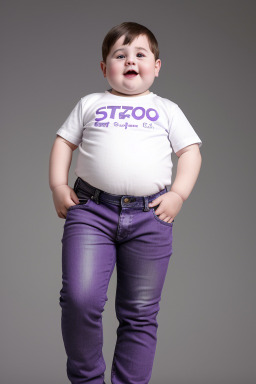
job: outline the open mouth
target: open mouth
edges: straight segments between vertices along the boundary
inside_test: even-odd
[[[134,70],[129,70],[123,75],[126,77],[127,77],[131,78],[136,76],[139,74]]]

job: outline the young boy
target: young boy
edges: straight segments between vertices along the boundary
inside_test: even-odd
[[[174,219],[193,189],[201,167],[201,156],[199,148],[202,142],[177,104],[151,92],[150,88],[159,73],[161,66],[157,41],[152,32],[140,24],[129,22],[113,27],[103,40],[101,69],[112,89],[101,93],[95,93],[82,97],[59,130],[51,152],[49,180],[56,212],[60,218],[66,218],[62,240],[63,248],[62,253],[63,285],[61,291],[60,304],[62,308],[62,332],[67,355],[67,374],[73,384],[91,383],[104,384],[105,363],[102,353],[103,338],[101,313],[104,309],[108,284],[115,265],[117,270],[116,312],[119,324],[111,374],[112,384],[147,384],[151,376],[156,346],[158,324],[156,319],[169,260],[172,253],[172,232]],[[79,145],[79,154],[75,171],[77,178],[73,189],[68,186],[68,174],[73,152]],[[172,165],[171,156],[173,150],[179,156],[176,177],[168,193],[166,185],[171,185]]]

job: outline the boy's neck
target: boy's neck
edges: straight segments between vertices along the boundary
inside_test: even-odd
[[[120,93],[112,89],[109,89],[111,90],[107,90],[112,94],[113,94],[117,96],[126,97],[137,97],[149,94],[150,93],[152,93],[148,90],[140,94],[135,94],[129,95],[131,94],[126,94]]]

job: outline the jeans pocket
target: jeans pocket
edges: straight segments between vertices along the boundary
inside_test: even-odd
[[[84,199],[85,198],[81,199],[83,198],[80,199],[79,197],[79,203],[71,206],[67,209],[67,213],[68,212],[75,209],[82,208],[86,206],[87,206],[90,201],[90,198]]]
[[[173,225],[174,221],[174,220],[170,223],[171,222],[167,222],[159,218],[160,217],[156,215],[155,211],[159,206],[161,204],[156,205],[158,206],[153,207],[151,211],[152,213],[154,218],[160,223],[164,225],[171,226]]]
[[[91,198],[91,195],[87,192],[89,191],[84,191],[83,188],[80,187],[80,183],[81,179],[78,177],[75,182],[74,184],[74,188],[73,189],[77,196],[79,200],[79,203],[75,205],[70,206],[67,210],[67,212],[68,212],[77,208],[86,206]]]

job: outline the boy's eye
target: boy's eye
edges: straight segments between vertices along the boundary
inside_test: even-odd
[[[121,59],[125,58],[125,55],[121,54],[116,57],[117,59]],[[144,57],[146,56],[142,53],[137,53],[137,57]]]

